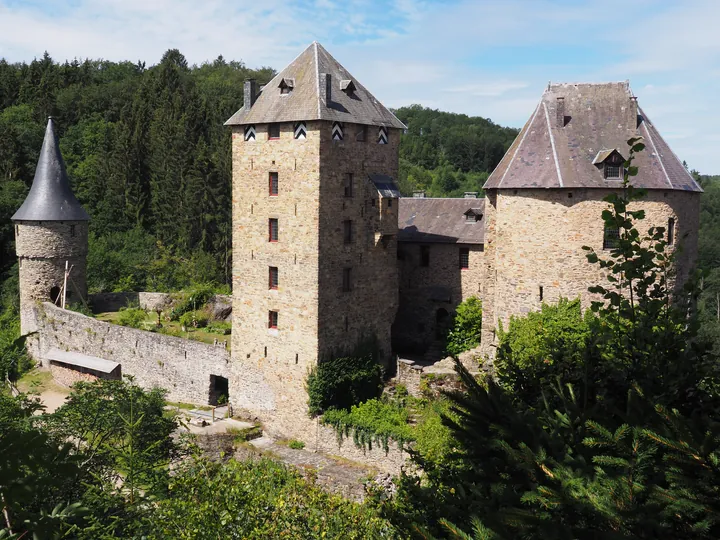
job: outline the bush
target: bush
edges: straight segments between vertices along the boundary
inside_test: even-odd
[[[326,411],[321,419],[323,423],[333,426],[341,438],[352,435],[354,441],[357,446],[372,448],[373,443],[382,445],[387,452],[389,439],[393,439],[401,443],[414,440],[415,436],[412,427],[408,424],[409,416],[408,409],[397,403],[378,399],[372,399],[358,405],[354,405],[349,411],[335,409]]]
[[[145,311],[139,308],[128,308],[120,310],[117,320],[118,324],[134,328],[142,328],[147,315]]]
[[[454,356],[478,346],[480,342],[482,323],[482,303],[478,298],[473,296],[465,300],[457,307],[453,322],[452,328],[447,337],[446,352],[451,355]]]
[[[541,396],[540,388],[548,382],[552,383],[560,375],[572,381],[577,381],[580,376],[578,372],[587,349],[593,316],[590,312],[583,316],[579,299],[572,300],[560,299],[557,305],[543,304],[540,312],[532,312],[523,317],[511,317],[507,332],[500,326],[498,335],[499,341],[495,362],[498,379],[502,385],[520,398],[532,403]]]
[[[222,335],[230,335],[231,333],[232,324],[228,322],[212,322],[207,325],[207,331],[212,333],[216,333]]]
[[[312,416],[316,416],[330,409],[344,409],[349,410],[352,406],[380,396],[382,391],[382,369],[371,354],[358,357],[341,357],[321,362],[310,371],[307,379],[306,386],[309,398],[309,412]]]
[[[178,320],[184,314],[190,311],[196,311],[205,306],[215,293],[214,287],[209,284],[201,284],[195,286],[184,293],[176,306],[171,310],[170,315],[171,320]]]
[[[207,326],[209,319],[208,315],[203,312],[197,311],[190,311],[185,313],[181,316],[179,321],[181,325],[187,328],[202,328]]]
[[[299,450],[304,449],[305,445],[305,443],[301,441],[293,439],[288,442],[288,447],[292,449],[295,449]]]

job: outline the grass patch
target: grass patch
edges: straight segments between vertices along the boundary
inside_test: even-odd
[[[293,440],[288,441],[288,447],[292,449],[300,450],[304,449],[305,445],[305,443],[301,441],[295,439],[291,439]]]
[[[228,427],[226,433],[234,435],[234,443],[238,444],[247,442],[254,439],[260,438],[262,435],[262,426],[253,426],[248,428],[244,428]]]
[[[20,391],[24,393],[41,393],[45,391],[52,391],[64,394],[69,394],[69,389],[54,382],[52,375],[49,370],[33,369],[22,376],[17,382],[17,386]]]
[[[167,405],[178,409],[189,410],[197,410],[208,411],[212,410],[212,406],[202,405],[197,405],[189,403],[181,402],[167,402]]]

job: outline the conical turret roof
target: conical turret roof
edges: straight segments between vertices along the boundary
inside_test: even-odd
[[[90,219],[88,215],[73,194],[65,168],[54,127],[53,117],[49,117],[44,139],[30,192],[22,205],[11,219],[17,221],[85,221]]]
[[[382,126],[402,129],[406,127],[394,114],[383,105],[324,48],[318,42],[314,42],[292,62],[275,76],[262,90],[254,103],[245,103],[224,125],[245,125],[263,123],[317,120],[324,120]]]

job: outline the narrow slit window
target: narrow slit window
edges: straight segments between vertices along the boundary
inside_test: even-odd
[[[344,268],[342,278],[342,291],[347,292],[351,291],[352,284],[351,282],[352,268]]]
[[[387,198],[387,207],[390,208],[393,206],[393,201],[390,197],[388,200]]]
[[[539,286],[539,300],[541,303],[544,299],[544,288],[543,286]]]
[[[268,322],[268,328],[273,329],[277,329],[278,327],[278,312],[276,311],[269,311]]]
[[[269,196],[277,196],[279,192],[279,179],[278,172],[269,172]]]
[[[272,140],[276,140],[280,138],[280,124],[278,123],[272,123],[268,125],[268,139]]]
[[[270,266],[269,269],[269,288],[274,290],[278,289],[279,280],[279,276],[278,267],[274,267]]]
[[[344,197],[353,197],[353,173],[345,173],[344,178]]]
[[[76,235],[76,225],[72,224],[74,225],[70,225],[70,235],[71,237],[75,237]]]
[[[420,246],[420,257],[421,261],[420,262],[422,267],[429,267],[430,263],[430,247],[428,246]]]
[[[469,269],[469,248],[460,248],[459,255],[459,265],[460,269]]]
[[[279,226],[277,218],[269,218],[269,242],[277,242],[279,235]]]
[[[367,139],[367,126],[363,125],[359,125],[361,126],[358,126],[358,130],[356,136],[356,141],[359,142],[365,142]]]
[[[353,240],[353,224],[352,220],[343,220],[343,234],[344,244],[351,244]]]
[[[667,236],[667,244],[669,245],[673,245],[674,243],[675,223],[675,219],[671,217],[671,218],[668,219]]]

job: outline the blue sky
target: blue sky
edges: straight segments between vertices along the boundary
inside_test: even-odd
[[[642,107],[681,159],[705,174],[720,174],[720,0],[454,0],[450,1],[292,0],[0,0],[0,56],[12,61],[30,60],[47,50],[56,60],[88,57],[156,63],[167,48],[179,48],[192,64],[218,57],[241,60],[251,67],[271,66],[279,70],[314,40],[320,41],[347,69],[389,107],[418,103],[443,110],[483,116],[501,124],[520,127],[530,115],[548,82],[591,82],[628,80]]]

